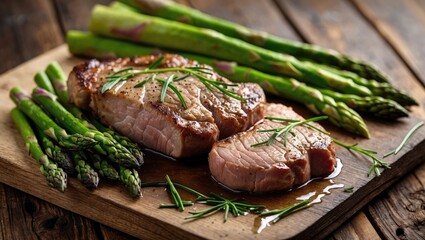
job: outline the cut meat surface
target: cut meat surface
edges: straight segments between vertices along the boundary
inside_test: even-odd
[[[303,126],[298,126],[293,129],[294,135],[289,134],[286,145],[284,147],[283,136],[279,137],[269,145],[251,146],[254,144],[268,140],[274,132],[257,132],[257,130],[271,129],[283,127],[289,123],[266,120],[266,119],[247,131],[242,132],[222,140],[215,143],[209,155],[209,167],[212,175],[217,181],[230,188],[236,190],[255,192],[267,192],[285,190],[289,190],[306,182],[313,177],[321,177],[326,176],[333,172],[336,163],[334,146],[330,137]],[[292,109],[281,104],[266,104],[265,116],[302,120],[303,118],[294,112]]]
[[[148,79],[151,74],[140,74],[119,82],[111,89],[101,94],[102,87],[107,81],[106,77],[118,71],[129,67],[140,70],[144,69],[153,63],[159,56],[150,55],[131,58],[124,58],[102,62],[95,60],[76,66],[70,74],[68,81],[68,90],[71,102],[82,108],[90,109],[99,117],[101,121],[122,134],[147,147],[177,158],[194,156],[209,152],[214,142],[218,140],[249,128],[264,116],[264,108],[262,104],[265,100],[264,92],[257,84],[240,84],[236,87],[227,87],[248,101],[241,101],[226,95],[215,89],[209,89],[198,79],[192,75],[172,83],[179,91],[188,105],[185,109],[177,95],[168,87],[164,102],[159,101],[163,84],[157,79],[168,79],[171,75],[182,76],[184,72],[170,71],[156,73],[155,79],[151,79],[141,87],[135,88],[136,84]],[[186,59],[180,56],[166,54],[162,63],[156,68],[191,67],[196,66],[209,67]],[[201,74],[209,79],[227,83],[231,82],[211,71],[211,74]]]

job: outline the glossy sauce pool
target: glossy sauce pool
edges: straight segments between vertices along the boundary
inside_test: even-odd
[[[177,161],[165,156],[149,151],[143,151],[147,153],[145,157],[145,162],[140,171],[139,171],[142,182],[161,181],[165,181],[165,175],[169,175],[173,182],[180,183],[206,195],[211,192],[216,193],[230,199],[240,199],[252,204],[264,205],[269,210],[282,208],[290,206],[303,200],[308,200],[313,204],[318,204],[333,190],[344,187],[344,185],[338,183],[336,178],[342,170],[343,165],[340,159],[337,159],[337,164],[333,173],[325,178],[319,178],[313,179],[295,189],[285,192],[280,192],[261,194],[256,194],[244,192],[236,192],[225,188],[215,181],[211,176],[208,167],[207,156],[202,157],[186,161],[180,160]],[[269,225],[274,216],[268,217],[257,217],[255,219],[252,231],[259,234],[265,227]],[[178,190],[183,200],[194,200],[194,196],[181,190]],[[149,194],[159,190],[157,186],[157,189],[147,188],[141,190]]]

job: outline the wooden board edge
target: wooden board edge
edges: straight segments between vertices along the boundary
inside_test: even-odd
[[[423,140],[407,152],[393,164],[391,165],[391,169],[384,171],[380,177],[374,177],[367,186],[376,189],[366,194],[366,191],[359,191],[362,195],[357,195],[356,198],[361,200],[354,204],[350,202],[350,198],[340,204],[323,217],[324,222],[330,222],[330,224],[322,224],[321,222],[317,221],[312,225],[297,235],[293,236],[293,239],[308,239],[312,238],[317,239],[323,239],[334,231],[346,221],[359,211],[377,196],[393,185],[400,179],[422,163],[425,159],[425,156],[420,155],[421,149],[425,149],[425,140]],[[397,169],[405,169],[401,172],[397,172]]]

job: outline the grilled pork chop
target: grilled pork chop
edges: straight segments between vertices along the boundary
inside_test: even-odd
[[[314,177],[327,176],[333,171],[336,164],[334,146],[331,138],[314,130],[301,126],[295,127],[293,130],[295,136],[289,134],[285,148],[282,134],[279,140],[278,138],[269,145],[264,145],[253,147],[251,145],[268,140],[273,132],[257,132],[257,130],[279,128],[288,124],[265,119],[248,131],[242,132],[215,143],[209,155],[209,166],[212,176],[219,182],[232,189],[254,192],[266,192],[292,189],[294,187],[302,184]],[[269,116],[290,119],[302,120],[303,119],[290,108],[280,104],[266,104],[265,116]]]
[[[208,152],[217,140],[247,129],[263,117],[263,108],[262,104],[265,100],[264,92],[257,84],[241,84],[236,87],[228,87],[247,101],[241,101],[224,94],[216,89],[209,89],[198,79],[192,75],[171,83],[179,90],[187,105],[185,109],[176,94],[168,87],[164,102],[159,101],[163,84],[156,79],[167,79],[170,75],[181,76],[185,73],[171,72],[157,73],[155,79],[149,81],[140,88],[134,88],[136,84],[148,79],[150,74],[141,74],[119,82],[111,89],[101,94],[101,88],[107,81],[105,77],[125,68],[144,69],[153,63],[159,56],[150,55],[132,58],[124,58],[102,62],[95,60],[76,66],[70,74],[68,81],[68,89],[71,101],[79,107],[92,110],[95,114],[99,116],[102,122],[110,126],[122,134],[147,147],[177,158],[193,156]],[[187,67],[199,66],[209,67],[176,55],[164,55],[164,61],[156,68]],[[201,74],[210,79],[227,83],[231,82],[211,71],[211,74]]]

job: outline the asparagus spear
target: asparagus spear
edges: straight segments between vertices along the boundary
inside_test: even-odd
[[[49,158],[51,159],[61,168],[68,174],[72,175],[75,174],[75,167],[67,152],[61,147],[59,146],[50,139],[40,128],[36,127],[35,126],[35,131],[39,141],[41,142],[41,146],[44,151]]]
[[[380,97],[391,99],[399,103],[404,106],[417,105],[419,104],[415,99],[404,92],[395,88],[391,84],[383,82],[378,82],[374,80],[368,80],[354,73],[346,71],[342,71],[328,66],[309,62],[303,62],[306,64],[315,65],[319,67],[327,70],[334,73],[346,78],[352,79],[356,84],[367,87],[375,96],[382,96]]]
[[[123,182],[125,186],[129,191],[131,197],[136,198],[141,196],[141,180],[140,180],[138,172],[134,169],[129,169],[124,167],[120,165],[119,168],[119,173],[121,181]]]
[[[54,93],[54,89],[51,82],[50,81],[47,75],[44,71],[40,71],[34,76],[34,80],[37,85],[38,86],[52,93]]]
[[[329,116],[332,123],[345,129],[368,137],[369,135],[366,125],[360,116],[353,110],[342,103],[337,103],[331,98],[327,96],[323,97],[321,93],[314,89],[300,84],[295,80],[289,81],[279,77],[266,74],[260,72],[252,69],[240,66],[234,63],[216,61],[210,58],[192,54],[181,54],[184,56],[212,66],[218,73],[234,81],[238,81],[242,82],[249,81],[260,83],[265,90],[269,92],[298,102],[309,106],[314,112]],[[67,33],[67,40],[70,51],[74,54],[92,57],[100,57],[106,55],[120,57],[149,54],[157,50],[130,43],[112,39],[102,38],[92,34],[75,31],[72,31]],[[294,84],[299,86],[294,90]]]
[[[224,62],[213,62],[211,65],[219,74],[226,77],[235,82],[252,82],[257,83],[267,92],[276,95],[285,97],[285,98],[305,104],[310,110],[317,114],[323,115],[327,115],[332,123],[349,131],[363,136],[369,138],[370,136],[366,124],[359,114],[342,102],[337,102],[331,97],[321,94],[321,92],[314,88],[312,88],[301,83],[294,79],[290,79],[266,74],[253,69],[246,68],[238,66],[234,63]]]
[[[258,47],[237,39],[231,38],[209,29],[203,29],[180,23],[167,20],[126,11],[116,11],[111,8],[99,5],[95,7],[91,17],[90,30],[97,34],[108,36],[180,50],[184,50],[203,54],[228,60],[237,61],[242,64],[268,72],[293,77],[301,81],[323,88],[337,89],[342,92],[364,96],[372,94],[368,88],[356,84],[351,80],[325,70],[312,66],[308,66],[291,56],[278,53]]]
[[[386,119],[394,119],[408,116],[408,111],[397,103],[397,102],[377,96],[373,96],[361,97],[355,95],[345,94],[338,93],[331,90],[323,89],[319,89],[321,93],[327,96],[332,97],[335,101],[340,102],[344,102],[350,107],[356,110],[374,115],[374,116]]]
[[[56,62],[51,62],[47,67],[45,71],[50,81],[54,88],[54,92],[50,92],[57,95],[59,100],[64,107],[76,117],[80,119],[81,119],[83,115],[81,110],[77,107],[69,103],[69,98],[67,90],[66,79],[66,77],[62,69],[58,63]],[[81,122],[84,124],[88,127],[90,127],[90,125],[84,122]]]
[[[41,148],[38,143],[34,133],[26,117],[21,111],[14,107],[11,112],[11,116],[14,122],[18,128],[32,157],[36,160],[37,164],[40,166],[40,170],[46,178],[50,186],[55,188],[63,192],[65,190],[67,183],[67,176],[65,172],[49,159],[47,155],[44,154]]]
[[[80,151],[71,151],[70,154],[71,158],[73,161],[76,167],[75,168],[77,172],[77,176],[78,180],[82,183],[88,188],[97,188],[99,181],[99,177],[97,173],[87,162],[87,158],[84,152]]]
[[[139,167],[140,165],[137,159],[125,148],[119,144],[115,143],[103,135],[101,132],[89,129],[63,107],[54,97],[50,96],[48,92],[43,89],[39,88],[35,88],[32,95],[34,99],[48,111],[54,118],[54,119],[69,131],[73,133],[78,133],[95,139],[98,143],[94,148],[94,150],[101,154],[107,155],[110,160],[119,164],[131,167]]]
[[[111,180],[115,180],[120,179],[128,189],[132,197],[136,197],[140,196],[140,186],[141,182],[137,171],[133,169],[131,170],[119,165],[120,170],[118,174],[114,167],[105,160],[98,154],[93,154],[92,159],[94,167],[98,169],[99,172],[102,176]],[[66,77],[61,67],[57,62],[53,62],[46,67],[46,71],[55,88],[57,94],[62,103],[65,103],[67,107],[74,116],[80,118],[80,122],[86,120],[82,120],[83,114],[80,109],[75,106],[68,104],[69,100],[66,83]],[[110,140],[115,146],[122,149],[121,145],[129,150],[138,161],[140,165],[143,163],[143,156],[139,148],[127,138],[119,135],[112,130],[104,126],[96,120],[92,119],[94,123],[96,123],[95,129],[102,131],[104,136]]]
[[[374,66],[360,60],[355,59],[332,50],[325,49],[317,46],[289,40],[281,38],[262,32],[253,30],[238,24],[214,17],[191,8],[171,1],[157,0],[120,0],[120,1],[140,10],[143,13],[182,22],[199,27],[204,28],[212,29],[230,37],[237,38],[267,49],[288,54],[300,58],[310,59],[315,62],[336,66],[342,69],[354,72],[367,79],[374,79],[380,82],[388,82],[388,77]],[[125,6],[120,6],[117,4],[116,8],[125,8]]]
[[[90,116],[90,121],[95,127],[98,130],[111,139],[113,139],[123,146],[129,150],[136,159],[138,159],[140,164],[143,164],[143,154],[140,150],[136,143],[133,142],[128,138],[117,133],[110,128],[109,128],[105,126],[97,120],[94,117]]]
[[[102,159],[102,157],[98,154],[91,154],[91,156],[90,158],[93,164],[93,165],[98,171],[101,176],[111,180],[118,180],[119,178],[118,172],[116,170],[107,160]]]
[[[54,139],[59,145],[68,149],[86,149],[92,147],[96,142],[93,138],[87,137],[80,134],[72,134],[68,135],[66,131],[55,123],[44,111],[31,100],[31,98],[25,91],[18,87],[13,87],[10,92],[10,97],[15,103],[19,109],[23,112],[45,133],[50,137]]]
[[[67,106],[65,106],[73,115],[81,120],[83,124],[90,128],[99,130],[99,131],[103,132],[105,136],[111,139],[115,139],[120,144],[124,147],[128,149],[134,157],[138,160],[140,165],[143,164],[143,155],[137,145],[127,138],[118,134],[111,129],[104,126],[98,121],[92,117],[89,122],[83,119],[83,114],[81,110],[77,107],[71,104],[67,104]],[[61,67],[57,62],[54,62],[49,64],[46,70],[51,81],[54,83],[55,89],[58,94],[59,99],[62,103],[69,103],[69,98],[67,90],[66,79],[65,75]],[[91,125],[95,123],[95,126]]]

